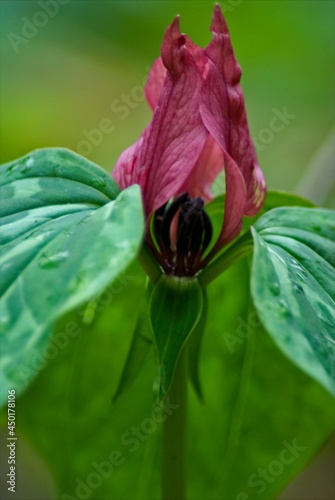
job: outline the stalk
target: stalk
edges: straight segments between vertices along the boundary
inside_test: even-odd
[[[187,383],[186,360],[186,349],[184,348],[180,355],[172,384],[168,397],[171,404],[180,406],[165,419],[163,426],[163,449],[162,472],[162,500],[186,500],[186,450],[187,446],[186,439],[187,430],[186,426],[187,422]]]
[[[152,255],[146,243],[144,243],[139,253],[138,258],[139,261],[152,283],[156,283],[161,275],[162,273],[159,266],[157,262]]]

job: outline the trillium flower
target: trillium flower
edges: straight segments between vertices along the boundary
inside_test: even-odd
[[[239,234],[243,215],[251,216],[256,214],[262,206],[266,191],[265,180],[258,164],[255,149],[250,136],[242,90],[240,85],[241,69],[235,58],[228,29],[220,8],[217,4],[214,9],[211,28],[212,40],[205,49],[198,47],[185,35],[180,33],[178,16],[166,31],[161,50],[161,57],[156,60],[151,68],[145,90],[147,100],[153,112],[153,118],[137,142],[122,153],[117,162],[112,175],[122,189],[137,183],[142,189],[147,222],[147,238],[154,253],[165,271],[179,275],[195,274],[205,262],[202,258],[211,238],[211,225],[202,205],[212,198],[211,187],[218,174],[224,169],[226,186],[223,226],[218,239],[210,253],[211,257]]]

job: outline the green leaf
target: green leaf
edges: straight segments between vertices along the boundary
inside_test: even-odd
[[[158,361],[158,373],[156,387],[160,399],[163,399],[169,390],[173,377],[176,364],[181,351],[183,347],[195,328],[201,316],[203,305],[203,297],[202,290],[196,278],[180,278],[166,275],[162,275],[155,285],[150,299],[149,312],[151,324],[154,335]]]
[[[311,201],[298,195],[291,193],[283,191],[267,191],[266,198],[262,210],[264,213],[269,210],[283,206],[293,206],[312,207],[316,206]]]
[[[59,209],[61,204],[73,204],[82,203],[91,208],[103,205],[116,197],[120,191],[116,183],[106,171],[79,155],[68,150],[60,148],[48,148],[35,151],[19,159],[0,166],[1,217],[17,213],[35,208],[56,205]],[[84,208],[78,206],[78,210]],[[25,212],[21,216],[26,217]]]
[[[146,291],[142,299],[140,308],[130,347],[128,353],[127,358],[124,365],[119,383],[113,398],[113,403],[115,403],[120,396],[129,388],[140,373],[147,359],[153,342],[151,326],[148,311],[148,304],[153,288],[150,282],[148,281]]]
[[[335,268],[335,244],[333,240],[335,225],[334,212],[325,209],[291,208],[279,208],[269,212],[259,219],[253,230],[255,248],[252,271],[252,292],[255,305],[266,328],[277,344],[289,358],[303,370],[322,384],[327,389],[335,395],[334,373],[335,359]]]
[[[211,245],[212,247],[219,237],[222,228],[224,216],[225,198],[224,194],[213,198],[210,202],[205,205],[205,209],[210,218],[212,226],[213,232]]]
[[[143,216],[139,186],[133,186],[117,195],[119,190],[110,176],[99,167],[69,151],[49,149],[35,152],[15,162],[2,166],[0,170],[2,203],[1,207],[2,245],[0,252],[0,261],[2,270],[1,295],[2,320],[1,325],[3,356],[1,366],[2,387],[1,400],[5,398],[8,388],[15,388],[18,392],[24,389],[37,372],[31,365],[42,364],[47,352],[47,345],[50,332],[57,319],[65,313],[101,292],[137,255],[143,236]],[[25,367],[24,371],[18,372],[17,366]]]
[[[203,298],[203,306],[200,318],[189,340],[187,345],[188,355],[188,363],[189,375],[194,389],[199,399],[203,402],[203,393],[201,385],[200,374],[200,362],[201,348],[202,342],[207,320],[208,306],[208,300],[207,296],[206,289],[202,288]]]

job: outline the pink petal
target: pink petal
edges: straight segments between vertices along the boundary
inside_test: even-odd
[[[199,111],[200,93],[203,82],[202,77],[191,55],[185,47],[185,38],[180,35],[178,17],[166,31],[162,49],[162,59],[165,66],[168,69],[152,121],[142,135],[140,140],[118,159],[113,175],[116,180],[121,179],[129,185],[137,182],[141,185],[145,198],[146,214],[148,216],[176,194],[191,172],[203,147],[208,134],[202,122]],[[150,100],[154,103],[155,97]]]
[[[226,118],[223,120],[223,110],[227,109],[227,96],[225,90],[225,86],[221,75],[213,64],[211,64],[203,89],[202,98],[200,108],[204,124],[214,139],[221,148],[224,156],[224,164],[226,179],[226,188],[225,211],[224,223],[220,237],[220,244],[226,243],[239,233],[241,219],[245,211],[246,203],[246,186],[242,172],[234,160],[228,152],[227,137],[229,141],[229,123]]]
[[[210,62],[205,84],[203,90],[200,108],[205,126],[225,153],[226,187],[226,196],[225,219],[221,237],[221,242],[231,239],[236,232],[233,226],[239,227],[242,215],[253,215],[261,208],[265,195],[265,183],[263,175],[257,162],[256,154],[249,131],[242,90],[240,85],[241,69],[235,58],[227,26],[218,5],[215,6],[211,30],[213,34],[212,41],[204,51]]]
[[[232,158],[226,154],[225,159],[226,185],[225,210],[224,222],[219,239],[220,246],[228,243],[238,235],[242,226],[242,217],[245,206],[246,192],[246,188],[243,179],[241,181],[241,172]]]
[[[145,96],[152,110],[155,111],[164,83],[167,71],[166,67],[164,65],[161,57],[159,57],[153,64],[149,72],[148,79],[145,88]],[[203,77],[205,77],[207,73],[208,60],[204,53],[203,49],[197,45],[195,45],[189,37],[183,34],[185,41],[185,46],[195,61]]]
[[[126,188],[134,183],[140,183],[138,180],[138,172],[134,172],[137,167],[137,163],[140,153],[141,148],[143,141],[143,133],[139,140],[134,144],[122,152],[117,161],[113,170],[112,175],[114,179],[122,190]],[[136,181],[132,180],[136,178]]]
[[[146,98],[153,112],[158,104],[159,99],[163,86],[167,71],[165,67],[161,58],[158,58],[153,64],[150,70],[145,88],[145,92]]]
[[[241,69],[236,60],[225,20],[218,5],[215,6],[211,30],[214,38],[205,51],[206,54],[216,67],[222,78],[215,76],[216,85],[221,87],[221,94],[225,93],[225,100],[220,107],[221,115],[221,128],[225,133],[226,151],[235,161],[242,172],[247,188],[247,199],[245,211],[245,215],[251,215],[259,210],[265,197],[265,180],[258,164],[255,149],[250,135],[242,90],[240,85]]]
[[[166,67],[164,65],[161,56],[155,60],[149,72],[148,79],[145,88],[145,92],[146,98],[152,110],[154,111],[158,103],[163,86],[167,71]],[[185,45],[195,61],[199,70],[204,78],[207,73],[208,60],[202,48],[196,45],[185,35],[183,35],[185,41]]]
[[[195,44],[194,44],[190,38],[185,35],[184,35],[186,43],[186,47],[188,51],[189,51],[196,63],[199,70],[204,78],[206,77],[208,69],[208,59],[205,54],[203,49]]]
[[[188,192],[191,197],[200,197],[207,201],[213,198],[211,191],[211,187],[217,176],[224,167],[224,155],[221,147],[216,142],[210,134],[209,134],[199,157],[190,175],[186,180],[186,181],[180,189],[180,192]]]

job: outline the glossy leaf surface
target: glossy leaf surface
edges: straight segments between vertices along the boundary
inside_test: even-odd
[[[135,258],[142,240],[143,232],[143,218],[139,188],[134,186],[121,193],[112,179],[101,168],[66,150],[49,149],[35,152],[21,159],[1,167],[1,207],[2,245],[0,251],[1,266],[2,356],[1,375],[3,380],[1,397],[3,402],[9,388],[15,388],[18,392],[24,389],[44,363],[44,358],[50,355],[47,344],[52,327],[60,316],[98,294]]]
[[[266,328],[277,344],[289,358],[303,370],[317,380],[335,395],[334,375],[335,359],[335,245],[334,241],[335,221],[334,212],[324,209],[292,208],[279,208],[269,212],[259,219],[253,230],[255,248],[252,273],[252,292],[256,307]]]

